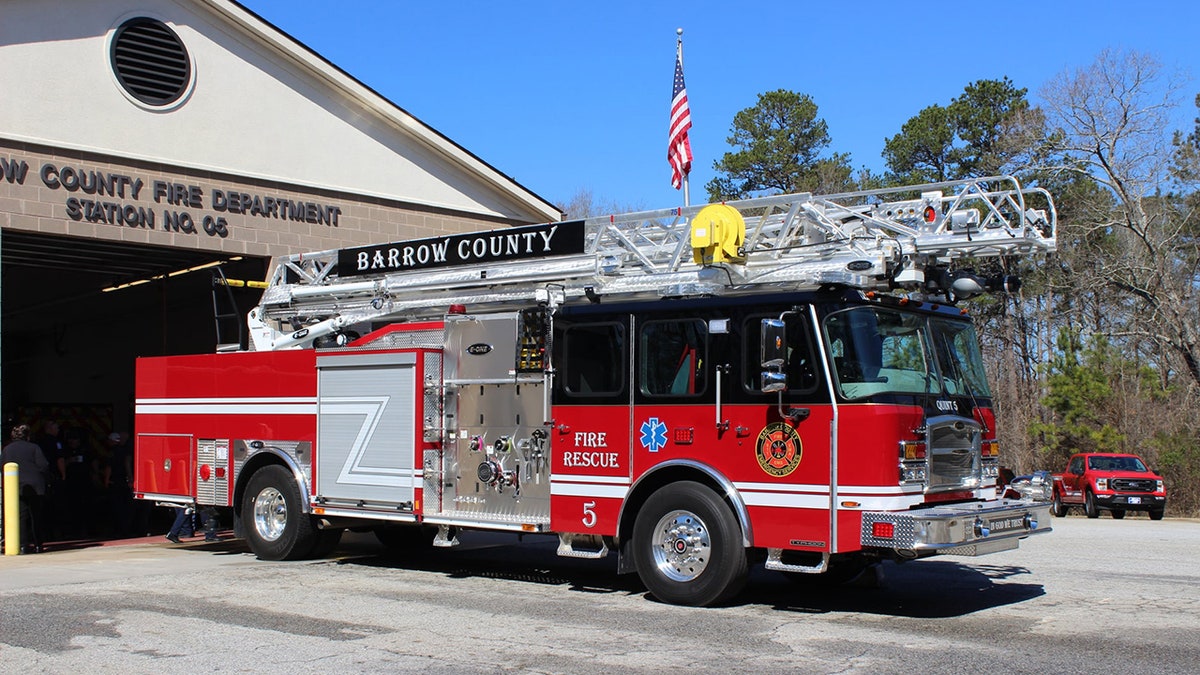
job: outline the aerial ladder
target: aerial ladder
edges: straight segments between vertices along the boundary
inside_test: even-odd
[[[952,303],[988,290],[1012,290],[1008,277],[983,278],[962,266],[976,259],[1022,257],[1054,252],[1057,220],[1052,197],[1041,187],[1024,187],[1011,175],[823,195],[801,193],[598,217],[543,226],[581,231],[581,246],[568,253],[535,259],[481,260],[471,264],[413,269],[384,268],[364,274],[338,270],[348,264],[344,249],[284,256],[274,267],[261,300],[248,316],[252,348],[261,351],[305,347],[316,339],[346,336],[352,327],[378,322],[440,317],[449,305],[497,306],[539,303],[552,307],[571,301],[732,295],[840,286],[871,290],[922,294]]]

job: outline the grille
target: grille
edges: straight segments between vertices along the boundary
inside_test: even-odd
[[[1151,492],[1155,491],[1157,483],[1155,480],[1147,479],[1130,479],[1119,478],[1110,480],[1110,485],[1112,490],[1120,492]]]
[[[980,465],[978,460],[979,432],[974,426],[964,425],[957,420],[938,425],[931,421],[929,428],[929,490],[947,490],[977,487],[979,483]]]
[[[160,106],[169,104],[179,99],[187,89],[191,76],[191,65],[187,51],[177,35],[165,23],[147,18],[136,18],[124,23],[117,31],[112,43],[111,54],[112,67],[123,88],[137,99],[149,105]]]

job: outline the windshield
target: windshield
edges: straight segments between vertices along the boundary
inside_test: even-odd
[[[883,393],[990,396],[985,377],[978,341],[972,323],[966,321],[908,313],[881,307],[857,307],[832,314],[825,319],[824,325],[838,386],[844,398],[857,399]]]
[[[1138,457],[1130,456],[1090,456],[1087,461],[1089,470],[1098,471],[1116,471],[1139,472],[1147,472],[1148,470]]]

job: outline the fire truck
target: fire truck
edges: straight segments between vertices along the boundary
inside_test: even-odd
[[[971,265],[1001,265],[1054,251],[1056,218],[1051,195],[1006,176],[830,195],[782,195],[295,255],[277,260],[259,304],[248,313],[246,349],[219,347],[215,354],[139,358],[136,379],[136,496],[149,501],[228,508],[239,534],[261,560],[301,559],[329,554],[346,529],[374,531],[386,545],[453,547],[464,530],[489,530],[557,536],[560,556],[602,559],[615,552],[617,572],[636,572],[654,597],[686,606],[720,604],[741,590],[751,563],[787,573],[842,578],[883,560],[903,561],[938,555],[980,555],[1017,548],[1019,540],[1049,530],[1049,504],[1002,498],[996,486],[1000,463],[996,417],[975,328],[960,301],[1016,287],[1014,276],[976,273]]]

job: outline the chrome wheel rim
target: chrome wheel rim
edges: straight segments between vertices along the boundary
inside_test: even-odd
[[[663,516],[655,526],[656,540],[652,550],[655,564],[660,572],[674,581],[683,582],[693,581],[703,573],[707,566],[711,557],[712,544],[707,526],[696,514],[683,510],[674,510]]]
[[[280,491],[273,487],[264,488],[256,497],[254,504],[254,520],[256,531],[264,540],[275,541],[283,534],[287,523],[287,506],[284,497]]]

